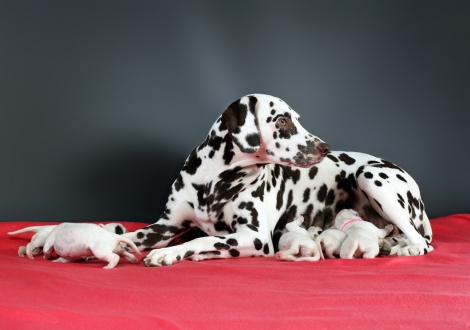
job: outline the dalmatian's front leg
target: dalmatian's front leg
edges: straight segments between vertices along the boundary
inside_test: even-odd
[[[421,200],[418,187],[412,178],[405,172],[400,169],[385,168],[370,166],[366,166],[357,178],[358,185],[376,211],[385,219],[396,225],[403,232],[410,244],[398,250],[398,256],[412,256],[423,255],[434,250],[430,243],[432,236],[432,230]],[[424,237],[417,231],[421,224],[424,229]]]
[[[189,260],[198,261],[206,259],[260,256],[272,256],[274,251],[271,241],[268,235],[260,236],[259,233],[247,227],[239,229],[236,233],[220,236],[213,236],[197,238],[193,240],[180,245],[164,248],[152,250],[143,260],[146,266],[159,266],[172,265],[184,259]]]
[[[226,221],[231,221],[229,226],[235,231],[234,233],[198,238],[180,245],[155,250],[151,251],[149,255],[143,259],[145,266],[155,266],[172,265],[184,259],[198,261],[206,259],[260,256],[272,256],[274,252],[266,213],[261,204],[256,201],[246,200],[241,200],[233,206],[234,216],[227,216]]]
[[[156,223],[147,226],[134,232],[125,233],[122,235],[132,240],[141,251],[153,248],[165,248],[173,240],[189,230],[194,226],[191,220],[186,220],[194,217],[194,213],[188,203],[183,201],[184,202],[172,203],[167,203],[165,211]]]

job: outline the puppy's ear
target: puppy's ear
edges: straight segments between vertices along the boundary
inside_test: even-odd
[[[115,228],[115,234],[120,235],[121,235],[125,232],[124,231],[121,225],[117,225]]]
[[[253,153],[259,150],[260,146],[260,133],[258,127],[258,122],[255,113],[255,107],[257,102],[257,98],[253,96],[247,96],[232,103],[222,115],[222,118],[227,126],[230,135],[235,143],[240,149],[242,152],[249,153]]]

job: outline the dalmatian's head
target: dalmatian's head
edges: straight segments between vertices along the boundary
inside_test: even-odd
[[[227,126],[230,135],[241,151],[259,159],[259,163],[273,163],[289,166],[310,167],[320,162],[330,151],[329,145],[311,134],[299,124],[299,115],[280,99],[272,96],[260,94],[253,94],[242,98],[231,104],[222,116]]]

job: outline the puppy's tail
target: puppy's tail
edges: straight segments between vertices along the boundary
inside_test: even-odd
[[[138,248],[133,241],[132,241],[128,238],[120,235],[116,235],[118,236],[118,241],[121,242],[122,242],[130,246],[136,253],[141,254],[140,250]]]
[[[316,255],[318,256],[308,257],[301,257],[296,259],[295,261],[298,262],[307,261],[311,262],[315,262],[319,260],[320,259],[320,255]]]
[[[317,236],[314,240],[318,247],[319,251],[320,258],[323,260],[325,260],[323,253],[322,242],[322,237]]]
[[[16,231],[10,232],[7,233],[10,235],[14,235],[27,232],[37,232],[41,229],[47,226],[30,226],[32,227],[27,227]]]

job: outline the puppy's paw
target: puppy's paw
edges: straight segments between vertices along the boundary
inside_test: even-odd
[[[278,251],[274,256],[275,258],[279,260],[292,261],[296,261],[297,258],[294,256],[290,254],[285,252],[286,251]]]
[[[25,246],[21,246],[18,251],[18,256],[23,257],[27,256],[26,255],[26,248]]]

